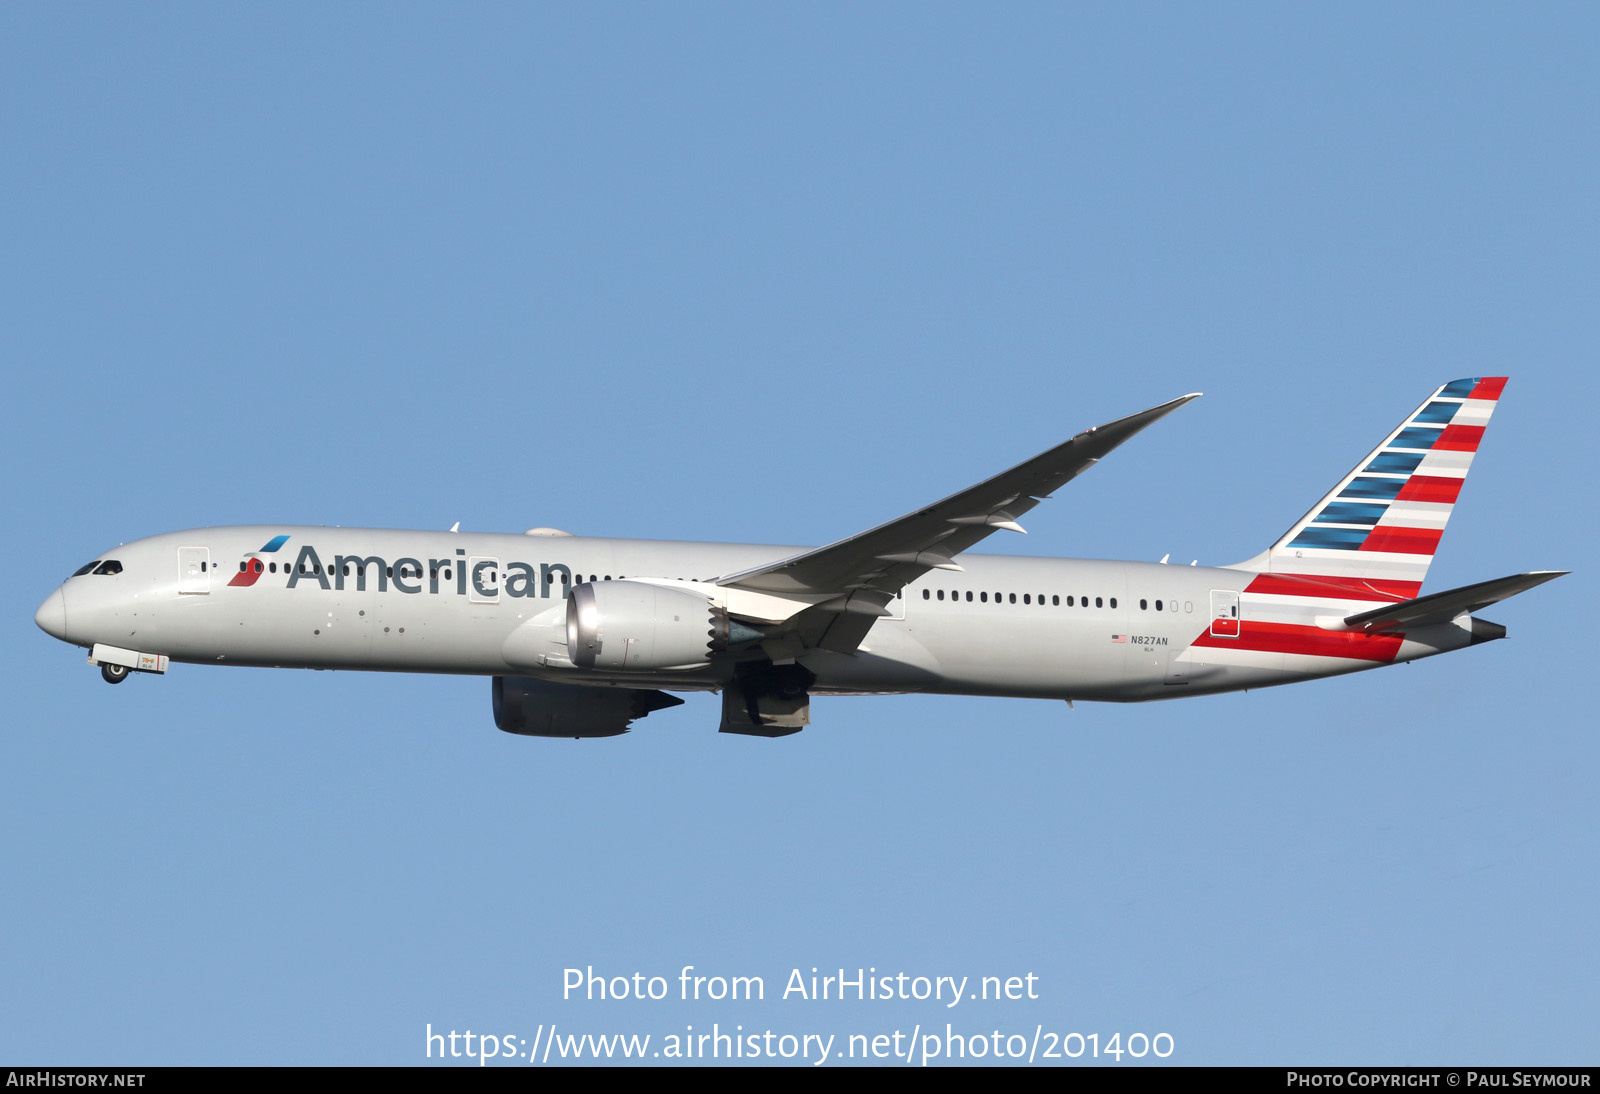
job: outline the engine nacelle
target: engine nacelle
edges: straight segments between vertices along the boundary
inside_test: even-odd
[[[501,731],[527,736],[580,738],[613,736],[628,732],[630,723],[654,711],[682,704],[683,700],[658,690],[582,686],[521,677],[493,677],[494,722]]]
[[[691,669],[707,665],[714,654],[727,650],[730,643],[758,639],[761,633],[734,621],[730,623],[726,610],[713,605],[707,595],[690,589],[630,581],[581,583],[573,587],[567,606],[568,658],[578,667],[630,671],[657,671]]]

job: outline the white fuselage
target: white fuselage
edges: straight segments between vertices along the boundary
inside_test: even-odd
[[[566,593],[577,583],[620,579],[701,583],[805,550],[793,547],[545,536],[252,525],[174,533],[128,543],[98,557],[120,562],[120,573],[74,576],[40,609],[40,624],[61,639],[86,647],[101,643],[192,663],[519,676],[567,682],[685,690],[715,690],[727,685],[728,666],[646,673],[576,668],[562,655]],[[815,693],[931,692],[1066,699],[1132,701],[1264,686],[1409,660],[1468,645],[1470,630],[1460,621],[1387,638],[1381,647],[1322,629],[1325,621],[1373,606],[1374,599],[1352,593],[1347,600],[1256,595],[1250,570],[1142,563],[963,554],[960,571],[933,570],[903,589],[854,653],[808,651],[801,660],[816,676]]]

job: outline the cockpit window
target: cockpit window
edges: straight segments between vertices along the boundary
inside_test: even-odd
[[[97,575],[111,575],[120,574],[123,568],[120,561],[108,559],[101,563],[93,572]]]
[[[88,574],[98,565],[100,560],[94,560],[75,571],[71,576],[73,577],[82,576]]]

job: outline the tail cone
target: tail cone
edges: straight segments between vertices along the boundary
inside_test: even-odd
[[[1470,631],[1471,635],[1469,645],[1474,645],[1507,637],[1507,629],[1503,626],[1474,616],[1471,621]]]

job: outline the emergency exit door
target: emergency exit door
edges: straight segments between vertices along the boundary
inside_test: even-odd
[[[1228,590],[1211,590],[1212,621],[1210,631],[1213,636],[1231,638],[1238,638],[1240,634],[1240,593]]]
[[[179,594],[208,594],[210,580],[209,549],[205,547],[187,547],[178,549],[179,572]]]

